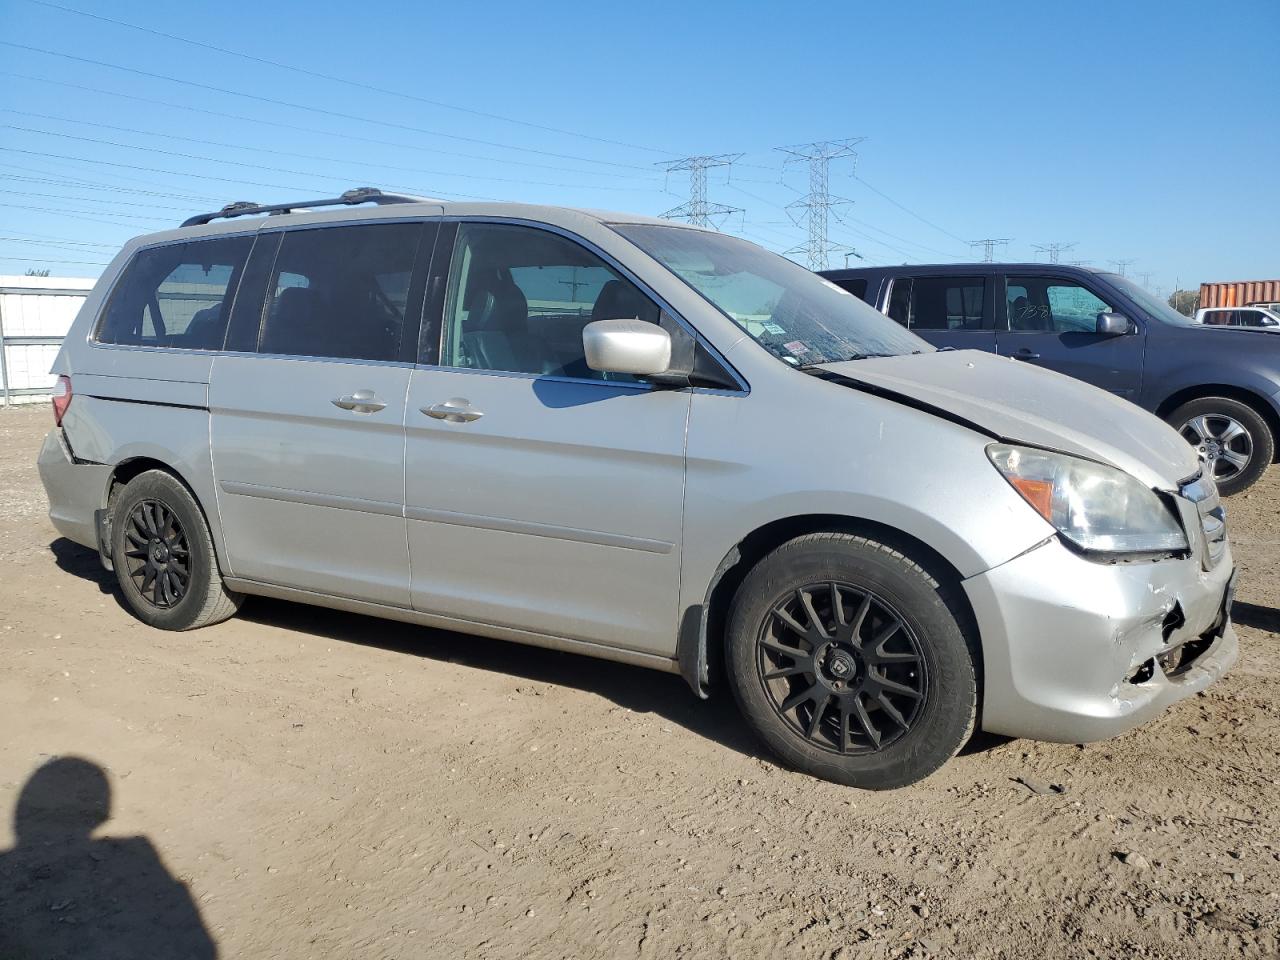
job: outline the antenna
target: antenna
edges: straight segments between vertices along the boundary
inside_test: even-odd
[[[707,182],[707,171],[714,168],[729,167],[743,155],[733,154],[691,156],[657,164],[669,174],[687,170],[689,174],[690,190],[690,200],[661,214],[661,218],[684,220],[694,225],[704,227],[716,227],[713,218],[720,223],[731,214],[742,212],[741,208],[732,207],[708,201]]]
[[[829,242],[828,229],[832,207],[853,202],[844,198],[831,196],[829,190],[830,163],[834,160],[851,157],[856,164],[856,146],[867,138],[857,137],[840,140],[822,141],[777,148],[788,157],[783,164],[801,161],[807,164],[809,176],[809,190],[804,196],[790,204],[786,208],[794,223],[805,228],[808,235],[806,244],[789,250],[787,254],[804,253],[810,270],[819,270],[828,268],[830,254],[843,246]]]

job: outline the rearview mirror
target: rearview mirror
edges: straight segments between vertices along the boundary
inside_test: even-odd
[[[1101,335],[1114,336],[1123,335],[1131,333],[1133,328],[1130,320],[1122,314],[1113,312],[1103,312],[1098,314],[1096,324],[1096,333]]]
[[[585,358],[588,367],[595,371],[643,376],[655,376],[667,371],[671,363],[672,341],[669,333],[656,324],[636,319],[604,319],[588,323],[583,329],[583,342]]]

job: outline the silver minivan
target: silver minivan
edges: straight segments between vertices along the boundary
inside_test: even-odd
[[[361,189],[332,200],[271,207],[237,204],[125,245],[89,296],[56,361],[55,423],[38,460],[54,524],[65,537],[99,551],[132,611],[151,626],[182,631],[231,617],[246,595],[264,595],[592,655],[681,674],[699,697],[727,685],[748,724],[787,765],[844,784],[881,789],[916,782],[953,757],[975,730],[1072,743],[1105,738],[1141,723],[1220,677],[1238,655],[1230,614],[1234,569],[1215,483],[1177,432],[1136,406],[1075,380],[982,352],[940,350],[793,262],[732,236],[644,217],[525,205],[426,201]]]

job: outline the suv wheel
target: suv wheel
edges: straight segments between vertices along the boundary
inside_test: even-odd
[[[243,597],[225,589],[218,569],[207,524],[195,498],[174,476],[159,470],[151,470],[138,475],[115,496],[111,516],[111,547],[113,563],[121,590],[132,612],[149,625],[168,630],[186,630],[221,622],[235,613]]]
[[[973,731],[977,709],[977,684],[974,655],[942,586],[919,565],[893,548],[859,536],[827,533],[795,538],[764,558],[746,577],[736,594],[730,611],[727,658],[729,679],[736,699],[749,724],[766,745],[789,766],[829,781],[871,789],[887,789],[916,782],[938,769],[961,748]]]
[[[1218,396],[1194,400],[1181,406],[1169,414],[1168,421],[1190,443],[1196,447],[1207,466],[1212,471],[1221,493],[1228,496],[1241,492],[1254,484],[1272,462],[1275,450],[1273,437],[1266,423],[1254,409],[1239,401]]]

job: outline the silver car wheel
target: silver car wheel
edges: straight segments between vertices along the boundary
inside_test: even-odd
[[[1201,457],[1210,467],[1216,480],[1221,481],[1235,477],[1246,469],[1252,459],[1254,447],[1253,439],[1247,428],[1234,418],[1221,414],[1206,413],[1193,417],[1184,424],[1180,431],[1183,437],[1196,448]]]

